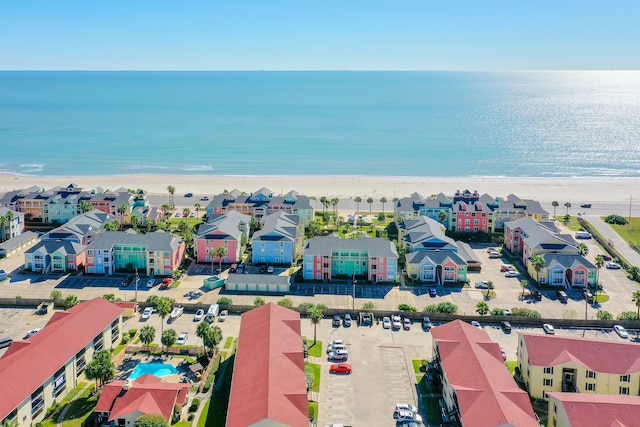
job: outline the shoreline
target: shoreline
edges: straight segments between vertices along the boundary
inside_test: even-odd
[[[72,183],[89,190],[99,186],[104,189],[129,188],[141,188],[152,194],[166,194],[168,185],[175,186],[177,195],[187,193],[213,195],[236,189],[250,193],[266,186],[276,194],[286,193],[292,190],[304,195],[346,198],[359,196],[364,198],[371,197],[376,201],[384,196],[390,201],[395,197],[402,198],[416,192],[425,197],[442,192],[452,196],[456,190],[476,190],[481,194],[486,193],[494,197],[505,197],[511,193],[525,199],[532,199],[542,202],[558,201],[561,205],[566,202],[602,202],[627,203],[635,190],[640,200],[640,177],[558,177],[548,178],[491,176],[451,177],[383,176],[347,176],[333,175],[311,176],[281,175],[256,176],[252,175],[224,175],[134,174],[82,176],[78,175],[52,176],[18,175],[2,173],[0,177],[0,193],[37,186],[48,189],[57,186],[65,186]]]

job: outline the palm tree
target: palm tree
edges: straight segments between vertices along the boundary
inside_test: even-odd
[[[81,213],[85,213],[90,211],[93,210],[93,206],[92,204],[85,200],[81,200],[78,204],[79,209]]]
[[[566,202],[567,203],[564,203],[565,208],[566,206],[566,214],[568,215],[569,208],[572,206],[570,202]]]
[[[339,198],[335,197],[330,200],[330,203],[333,208],[334,215],[336,215],[337,211],[337,206],[339,202]]]
[[[553,215],[555,220],[556,216],[556,209],[559,205],[560,204],[556,201],[552,201],[552,206],[554,209],[554,213]]]
[[[166,297],[161,297],[157,302],[155,309],[161,319],[161,338],[164,333],[164,319],[171,313],[172,309],[172,301]],[[163,350],[164,352],[164,347]]]
[[[153,221],[150,219],[145,219],[144,221],[144,225],[146,229],[147,233],[148,232],[150,231],[153,224]]]
[[[360,196],[356,196],[354,199],[355,202],[357,206],[357,208],[356,212],[359,212],[359,205],[362,201],[362,198]]]
[[[198,213],[201,208],[201,205],[199,203],[195,203],[194,206],[196,213],[196,218],[198,218]]]
[[[370,198],[367,198],[366,202],[370,205],[370,214],[372,211],[372,205],[373,201],[374,201],[372,197],[368,197]]]
[[[0,226],[1,234],[0,241],[4,241],[5,239],[6,234],[7,218],[4,216],[0,216]]]
[[[522,294],[521,299],[524,300],[524,295],[525,291],[528,287],[529,284],[527,280],[521,280],[520,283],[520,285],[522,289]]]
[[[532,266],[536,272],[536,280],[539,285],[539,274],[541,270],[545,267],[546,263],[543,257],[536,255],[537,256],[533,256],[530,260]]]
[[[204,342],[204,338],[208,332],[208,331],[210,327],[209,323],[205,322],[200,322],[202,323],[199,323],[196,329],[196,336],[201,339],[203,340],[203,345],[205,348],[205,353],[206,351],[206,346]]]
[[[175,343],[177,338],[177,332],[173,329],[169,329],[165,331],[164,331],[161,336],[161,341],[163,345],[164,346],[168,347],[172,347]]]
[[[183,217],[188,217],[190,213],[190,209],[187,207],[186,206],[183,210]]]
[[[387,200],[386,197],[382,197],[380,200],[380,201],[382,204],[382,212],[384,215],[384,206],[386,202],[387,204]]]
[[[632,295],[632,300],[635,304],[637,308],[637,312],[639,319],[640,317],[640,291],[634,291]]]
[[[487,303],[483,301],[480,301],[476,306],[476,312],[481,316],[485,316],[489,311],[489,307]]]
[[[578,251],[581,256],[585,256],[588,254],[589,250],[588,246],[584,243],[580,243],[578,246]]]
[[[313,306],[309,311],[309,317],[311,321],[311,322],[314,326],[314,346],[316,343],[316,330],[317,326],[323,318],[324,316],[323,311],[317,307]]]
[[[122,203],[118,206],[117,211],[120,215],[121,227],[121,229],[124,223],[124,215],[128,210],[128,206],[124,203]]]
[[[210,258],[211,262],[211,274],[213,275],[214,273],[213,266],[215,258],[216,253],[216,249],[215,248],[211,248],[208,250],[208,254]]]
[[[120,222],[116,220],[114,220],[104,224],[105,229],[108,231],[117,231],[120,227]]]
[[[154,327],[150,325],[145,325],[140,331],[140,336],[139,338],[142,343],[147,347],[154,341],[156,332]]]
[[[631,266],[628,270],[629,275],[632,280],[636,280],[637,277],[640,270],[639,268],[635,266]]]
[[[325,211],[325,209],[327,205],[326,202],[327,202],[327,198],[324,196],[323,195],[320,199],[320,201],[322,205],[323,209],[323,214]]]
[[[203,345],[204,345],[212,350],[215,349],[222,340],[223,336],[222,331],[218,326],[214,326],[209,328],[203,338]]]
[[[222,271],[222,264],[223,258],[227,253],[227,249],[222,246],[220,246],[216,248],[215,254],[216,256],[219,260],[219,270]]]
[[[132,215],[131,218],[131,224],[133,228],[133,229],[137,231],[137,227],[140,221],[140,219],[138,216],[134,215]]]
[[[174,196],[176,189],[174,186],[170,185],[167,188],[168,193],[169,191],[170,197],[170,203],[172,208],[175,208],[174,197]]]
[[[77,296],[73,295],[69,295],[65,300],[65,310],[67,310],[79,304],[80,302]]]
[[[438,213],[438,219],[439,219],[441,223],[445,224],[445,222],[447,219],[448,215],[446,211],[444,210],[440,210]]]
[[[597,297],[598,286],[599,278],[599,270],[605,265],[605,261],[603,257],[599,255],[597,255],[595,259],[595,260],[594,264],[597,270],[597,276],[595,284],[595,296]]]

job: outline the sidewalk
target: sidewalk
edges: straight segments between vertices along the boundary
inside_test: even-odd
[[[632,265],[640,267],[640,254],[635,251],[629,246],[627,242],[622,239],[610,225],[605,222],[598,216],[587,215],[582,217],[587,221],[607,240],[612,244],[613,248],[617,251]]]

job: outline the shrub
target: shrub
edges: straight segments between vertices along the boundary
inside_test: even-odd
[[[189,408],[188,409],[189,412],[196,412],[199,406],[200,402],[200,400],[196,398],[194,398]]]
[[[511,309],[512,315],[517,316],[536,318],[541,318],[541,314],[538,311],[525,308],[513,308]]]
[[[313,307],[314,307],[314,304],[309,302],[304,302],[298,305],[299,308],[307,311]]]
[[[502,308],[497,308],[497,307],[491,310],[491,315],[496,316],[500,316],[504,315],[504,309]]]
[[[626,320],[635,321],[639,320],[639,318],[637,312],[633,311],[624,311],[617,316],[617,320]]]
[[[596,316],[598,320],[612,320],[613,318],[612,314],[609,312],[605,310],[598,310]]]
[[[233,302],[231,298],[227,297],[222,297],[218,299],[216,303],[220,305],[227,305],[229,306],[233,304]]]
[[[610,224],[625,225],[628,223],[627,219],[619,215],[612,214],[605,217],[604,220],[605,222]]]
[[[130,329],[129,331],[128,329],[128,334],[130,338],[132,338],[136,335],[137,331],[137,329]]]
[[[278,301],[277,304],[283,307],[291,308],[293,305],[293,303],[291,299],[287,297],[285,297]]]
[[[254,306],[261,306],[266,304],[266,302],[264,298],[259,296],[255,298],[253,302]]]
[[[123,335],[121,340],[121,344],[127,344],[130,340],[131,339],[129,335]]]
[[[424,312],[433,312],[449,314],[456,314],[458,307],[454,304],[450,302],[441,302],[441,303],[430,305],[425,307]]]
[[[398,310],[403,311],[407,311],[416,312],[417,310],[417,308],[413,306],[406,304],[401,304],[398,306]]]

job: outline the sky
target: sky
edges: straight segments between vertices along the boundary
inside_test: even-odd
[[[386,0],[172,0],[84,0],[2,0],[0,4],[0,70],[490,70],[513,70],[640,69],[640,0]]]

